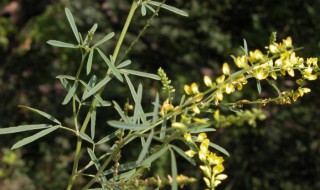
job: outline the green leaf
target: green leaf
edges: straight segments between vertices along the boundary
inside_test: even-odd
[[[110,77],[105,77],[105,78],[98,83],[98,84],[88,91],[88,92],[84,98],[83,96],[83,100],[87,99],[89,97],[97,92],[102,88],[110,81]]]
[[[158,117],[159,113],[159,109],[161,105],[160,106],[159,93],[157,93],[156,96],[154,104],[153,114],[152,118],[152,122],[153,124],[156,123],[157,119],[158,121],[159,115]]]
[[[60,75],[56,76],[56,78],[61,79],[67,79],[72,80],[76,80],[76,78],[72,76],[66,75]]]
[[[116,131],[105,137],[98,141],[96,144],[97,145],[105,143],[114,138],[118,136],[117,135],[122,131],[120,130],[116,130]]]
[[[141,7],[141,12],[142,16],[145,16],[146,14],[146,8],[144,4],[142,4]]]
[[[89,31],[89,33],[92,33],[90,35],[93,35],[98,27],[98,24],[95,23]],[[89,35],[89,34],[88,34],[85,39],[83,44],[86,45],[88,45]]]
[[[30,125],[23,125],[12,127],[4,128],[0,128],[0,135],[2,134],[6,134],[22,132],[26,131],[42,129],[52,127],[52,125],[46,124],[34,124]]]
[[[173,152],[170,148],[171,160],[171,166],[172,178],[172,182],[171,187],[172,185],[172,190],[176,190],[178,189],[177,176],[178,171],[177,170],[176,158],[175,157],[174,150]]]
[[[150,164],[161,156],[167,151],[169,147],[167,146],[164,147],[158,151],[147,158],[139,165],[143,166],[150,165]]]
[[[132,120],[136,121],[137,119],[141,119],[144,124],[148,121],[147,120],[144,112],[142,108],[141,102],[142,98],[142,90],[143,88],[141,84],[139,84],[137,92],[137,95],[135,101],[134,113],[133,117],[134,119]]]
[[[193,130],[189,132],[192,133],[196,133],[197,134],[203,132],[213,132],[217,130],[213,128],[196,128]]]
[[[36,113],[56,123],[60,125],[61,125],[61,122],[57,120],[57,119],[50,115],[42,111],[26,106],[20,105],[18,107],[26,109]]]
[[[141,130],[145,129],[149,127],[148,125],[131,124],[123,122],[113,120],[111,121],[106,122],[110,125],[110,126],[121,129],[136,130]]]
[[[138,76],[152,79],[156,80],[160,80],[160,77],[157,75],[144,72],[136,71],[135,70],[121,69],[121,71],[127,74],[135,75]]]
[[[247,57],[248,55],[248,48],[247,43],[245,39],[243,39],[244,45],[244,47],[241,47],[244,52]]]
[[[116,67],[119,69],[125,67],[131,64],[131,60],[127,60],[121,63]]]
[[[149,4],[156,6],[161,6],[161,8],[163,8],[167,10],[182,16],[188,17],[189,16],[187,12],[184,11],[169,5],[163,4],[160,2],[152,1],[148,1],[148,5]]]
[[[113,32],[109,34],[104,37],[97,42],[93,47],[96,47],[108,41],[109,40],[113,37],[114,37],[115,33]]]
[[[65,12],[69,23],[76,38],[78,43],[80,43],[79,31],[78,33],[78,31],[73,17],[72,14],[68,8],[65,8]]]
[[[146,8],[148,8],[151,12],[156,13],[156,11],[155,9],[154,9],[146,3],[144,4]],[[156,15],[157,15],[158,14],[156,14]]]
[[[87,151],[91,159],[91,160],[94,164],[97,170],[97,172],[100,168],[100,164],[98,160],[93,151],[94,150],[92,150],[89,148],[87,148]],[[102,176],[102,180],[105,184],[107,181],[107,180],[105,176]]]
[[[257,86],[258,94],[261,94],[261,84],[259,80],[255,80],[257,81]]]
[[[93,151],[89,148],[87,148],[87,151],[91,159],[91,160],[94,164],[97,170],[99,170],[100,166],[100,164],[98,160]]]
[[[280,90],[273,81],[272,81],[268,79],[266,79],[269,84],[277,91],[279,97],[282,97],[282,94]]]
[[[161,125],[160,134],[160,139],[164,139],[165,137],[167,125],[167,117],[165,117]]]
[[[92,113],[91,116],[90,124],[91,126],[91,139],[94,139],[95,135],[96,121],[96,108],[95,108]]]
[[[176,146],[172,145],[170,146],[181,156],[193,165],[194,165],[195,167],[196,163],[194,159],[187,156],[183,150]]]
[[[147,139],[147,140],[144,145],[142,150],[139,155],[137,162],[137,163],[141,163],[143,159],[144,159],[148,152],[148,150],[150,146],[152,139],[154,135],[154,130],[151,130],[151,131]]]
[[[54,40],[50,40],[48,41],[47,42],[47,43],[53,46],[65,48],[78,48],[77,46],[73,44],[67,43],[60,41]]]
[[[214,143],[209,142],[211,143],[209,145],[213,148],[228,156],[230,157],[230,155],[227,150],[218,145]]]
[[[82,139],[90,143],[94,144],[94,142],[88,135],[83,132],[80,132],[79,134]]]
[[[47,129],[41,131],[29,137],[23,139],[19,141],[12,146],[11,150],[18,148],[19,148],[36,140],[54,131],[60,127],[58,126],[53,126],[55,127],[51,127]]]
[[[89,57],[88,58],[86,70],[87,74],[87,76],[90,72],[92,67],[92,63],[94,51],[94,48],[90,49]]]
[[[111,62],[104,54],[101,50],[97,48],[98,51],[100,55],[104,60],[105,62],[111,70],[112,72],[119,81],[123,82],[123,79],[119,71],[115,66],[112,59]]]
[[[124,164],[119,165],[119,167],[117,169],[119,172],[132,169],[140,166],[139,165],[137,162],[129,162]],[[110,169],[108,170],[104,172],[103,171],[103,175],[108,175],[114,173],[114,170],[112,169]]]
[[[121,108],[117,102],[113,101],[114,107],[121,117],[126,123],[133,123],[129,120],[128,116],[125,115],[123,110]]]
[[[78,84],[78,81],[75,81],[74,85],[69,89],[68,88],[68,92],[63,102],[62,101],[62,105],[66,105],[72,98],[75,94]]]

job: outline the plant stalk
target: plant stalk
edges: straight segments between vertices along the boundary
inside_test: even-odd
[[[123,28],[120,36],[113,54],[113,61],[115,62],[117,58],[124,39],[132,19],[135,11],[138,6],[137,1],[133,0],[130,11],[128,15],[127,19]],[[67,190],[71,190],[77,175],[77,171],[80,157],[80,153],[82,146],[82,140],[80,136],[78,136],[77,141],[76,149],[75,151],[75,155],[72,172],[67,188]],[[98,101],[97,99],[94,99],[83,123],[80,130],[83,133],[86,129],[90,120],[92,113],[96,106]],[[104,89],[104,87],[103,87],[98,91],[98,95],[101,95]],[[107,71],[106,76],[111,75],[111,71],[110,67]],[[94,182],[94,180],[91,180],[91,184],[88,183],[84,189],[88,186],[91,186]],[[111,157],[117,152],[116,150],[110,155],[109,159],[113,158]]]

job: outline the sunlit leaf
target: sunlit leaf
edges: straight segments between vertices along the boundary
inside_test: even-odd
[[[165,137],[167,125],[167,118],[165,117],[161,125],[160,134],[160,139],[164,139]]]
[[[83,96],[83,100],[87,99],[89,97],[97,92],[102,88],[110,81],[110,77],[106,77],[102,80],[95,86],[90,90],[88,92],[84,98]]]
[[[115,66],[112,60],[109,60],[100,49],[97,49],[100,55],[111,70],[114,75],[119,81],[123,82],[123,78],[120,73],[118,69]]]
[[[93,48],[91,49],[90,50],[90,51],[86,67],[87,76],[90,72],[92,67],[92,63],[94,51],[94,48]]]
[[[122,119],[127,123],[133,123],[129,120],[128,116],[125,115],[123,110],[121,108],[117,102],[113,101],[114,107],[117,111]]]
[[[195,167],[196,163],[194,159],[187,156],[183,150],[176,146],[172,145],[170,146],[181,156],[188,161],[193,165],[194,165]]]
[[[144,145],[143,144],[143,148],[139,155],[137,162],[137,163],[141,163],[143,159],[144,159],[148,152],[148,150],[150,146],[154,133],[154,132],[152,129]]]
[[[79,33],[77,28],[72,14],[68,8],[65,8],[65,12],[69,23],[76,38],[78,43],[80,42],[80,40]]]
[[[160,80],[160,77],[157,75],[144,72],[136,71],[135,70],[121,69],[121,71],[127,74],[135,75],[138,76],[152,79],[156,80]]]
[[[57,119],[52,116],[51,115],[39,110],[26,106],[20,105],[18,107],[26,109],[36,113],[56,123],[60,125],[61,125],[61,122],[57,120]]]
[[[141,7],[141,12],[142,16],[145,16],[146,14],[146,8],[144,4],[142,4]]]
[[[92,33],[90,35],[93,35],[98,27],[98,24],[95,23],[89,31],[89,33]],[[84,41],[84,45],[88,45],[89,35],[89,34],[88,34],[85,39]]]
[[[164,154],[168,149],[170,147],[166,146],[164,147],[158,151],[147,158],[141,163],[141,166],[144,166],[149,165],[154,161]]]
[[[94,142],[88,135],[83,132],[80,132],[79,134],[82,139],[90,143],[94,144]]]
[[[174,150],[173,152],[170,148],[169,151],[170,149],[171,159],[171,171],[172,179],[171,188],[172,190],[176,190],[178,189],[177,176],[178,171],[177,170],[176,158],[175,157]]]
[[[115,33],[113,32],[109,34],[104,37],[97,42],[97,43],[93,46],[96,47],[106,42],[112,38],[113,36],[114,38]]]
[[[105,143],[114,138],[118,136],[117,135],[122,131],[120,130],[118,130],[116,131],[105,137],[104,137],[95,144],[97,145]]]
[[[136,124],[131,124],[123,122],[117,121],[109,121],[107,122],[110,126],[121,129],[136,130],[140,130],[145,129],[149,127],[148,125]]]
[[[259,94],[261,94],[261,89],[262,91],[261,87],[261,84],[259,80],[255,80],[257,81],[257,89]]]
[[[174,13],[179,14],[179,15],[188,17],[189,16],[188,13],[182,10],[169,5],[163,4],[160,2],[152,1],[148,1],[148,5],[149,4],[156,6],[161,6],[161,8],[163,8]]]
[[[55,77],[59,79],[65,78],[63,79],[75,80],[77,79],[73,76],[65,75],[59,75]]]
[[[215,149],[228,156],[230,156],[230,155],[227,150],[220,146],[214,143],[209,142],[211,143],[209,145]]]
[[[26,131],[35,130],[43,129],[47,128],[52,127],[51,125],[47,124],[34,124],[30,125],[23,125],[12,127],[4,128],[0,128],[0,135],[2,134],[6,134],[22,132]]]
[[[60,127],[58,126],[53,126],[55,127],[51,127],[47,129],[41,131],[33,135],[23,139],[14,144],[11,149],[16,149],[33,142],[34,141],[54,131]]]
[[[69,48],[78,48],[76,45],[60,41],[54,40],[50,40],[46,42],[51,45],[56,47]]]
[[[96,120],[96,109],[97,108],[93,109],[93,111],[91,115],[90,123],[91,129],[91,139],[94,139],[95,135]]]
[[[116,67],[119,69],[125,67],[131,64],[131,60],[127,60],[121,63]]]
[[[74,85],[70,88],[63,102],[61,103],[64,105],[66,105],[72,98],[75,94],[78,84],[78,81],[75,81]]]
[[[140,166],[139,165],[137,162],[129,162],[124,164],[119,165],[117,169],[118,171],[119,172],[132,169]],[[102,174],[104,175],[108,175],[114,173],[114,170],[112,169],[110,169],[106,171]]]
[[[159,95],[157,92],[156,96],[154,104],[153,102],[154,106],[152,118],[152,122],[153,124],[156,123],[157,119],[158,121],[159,115],[159,110],[161,105],[160,104]]]

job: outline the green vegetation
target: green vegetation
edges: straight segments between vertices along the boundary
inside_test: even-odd
[[[315,9],[320,3],[295,0],[290,2],[268,1],[218,2],[178,1],[165,3],[149,1],[133,1],[132,6],[127,0],[90,2],[82,0],[73,2],[69,1],[43,2],[33,6],[22,1],[1,1],[2,14],[0,21],[0,48],[1,54],[0,81],[1,117],[0,134],[23,132],[18,134],[1,135],[0,166],[0,189],[86,189],[90,187],[119,188],[135,188],[139,186],[166,187],[192,189],[214,188],[217,184],[219,189],[316,189],[320,187],[317,177],[320,173],[319,162],[319,125],[317,121],[319,84],[315,80],[318,75],[317,58],[300,58],[302,57],[319,57],[319,41],[317,20],[320,16]],[[13,152],[7,148],[13,145]]]

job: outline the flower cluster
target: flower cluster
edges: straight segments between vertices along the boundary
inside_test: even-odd
[[[257,49],[253,51],[245,52],[245,54],[234,58],[234,65],[240,70],[233,73],[231,71],[228,63],[224,63],[222,67],[222,75],[217,77],[214,82],[209,76],[204,76],[204,85],[210,88],[205,91],[201,92],[197,84],[193,83],[189,85],[184,86],[185,93],[193,98],[195,103],[202,101],[204,99],[209,101],[205,102],[213,101],[217,106],[224,98],[224,94],[231,94],[236,90],[242,90],[244,85],[248,83],[248,80],[252,78],[257,80],[258,82],[262,80],[272,80],[277,80],[278,77],[287,75],[291,77],[299,77],[297,83],[299,86],[298,90],[294,90],[289,92],[284,92],[279,94],[279,99],[272,101],[268,100],[268,103],[273,102],[283,104],[295,101],[306,93],[310,91],[308,88],[303,87],[306,81],[316,80],[319,74],[318,58],[309,58],[305,59],[297,56],[293,47],[291,37],[288,37],[280,43],[272,42],[266,48],[268,52],[264,53]],[[197,105],[193,105],[193,109],[194,113],[200,113],[200,110],[196,109]],[[205,95],[209,95],[209,98],[205,99]],[[288,97],[290,97],[290,101],[288,101]]]
[[[204,179],[206,185],[209,189],[213,189],[221,183],[221,181],[227,178],[227,175],[222,173],[224,171],[224,167],[223,164],[224,160],[222,157],[218,156],[209,150],[210,142],[210,141],[207,137],[206,133],[201,133],[195,138],[194,138],[196,142],[200,142],[200,146],[199,146],[194,142],[193,138],[190,133],[186,133],[184,136],[185,140],[194,148],[191,150],[186,151],[185,154],[190,157],[194,157],[197,153],[198,154],[199,160],[204,164],[200,165],[200,167],[205,176],[203,179]]]

